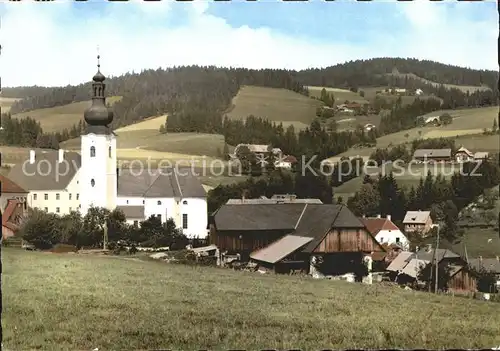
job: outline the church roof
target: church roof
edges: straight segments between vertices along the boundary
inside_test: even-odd
[[[118,180],[118,196],[131,196],[155,198],[176,197],[186,198],[189,197],[206,197],[206,192],[197,177],[187,170],[182,170],[176,171],[172,169],[164,169],[146,170],[142,171],[131,169],[121,169]]]
[[[74,177],[76,173],[81,166],[81,158],[79,154],[75,152],[64,152],[64,159],[66,162],[58,163],[59,155],[58,151],[39,151],[35,153],[35,162],[31,165],[28,160],[22,163],[17,164],[9,171],[8,178],[15,180],[20,187],[29,191],[38,190],[61,190],[65,189]]]

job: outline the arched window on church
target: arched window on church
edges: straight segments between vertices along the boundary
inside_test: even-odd
[[[95,157],[95,148],[96,147],[92,146],[90,148],[90,157]]]
[[[108,150],[109,156],[110,159],[112,156],[112,149],[110,145]]]
[[[185,199],[183,202],[184,205],[187,205],[188,203]]]
[[[91,179],[91,186],[94,187],[95,185],[95,180],[93,179]]]

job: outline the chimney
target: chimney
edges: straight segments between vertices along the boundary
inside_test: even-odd
[[[34,164],[35,162],[35,150],[30,150],[30,154],[29,161],[30,164]]]
[[[381,215],[379,214],[378,213],[377,218],[381,218]]]
[[[63,162],[64,158],[64,151],[63,149],[59,149],[58,152],[58,161],[59,163]]]
[[[387,220],[391,221],[391,215],[388,215],[386,216]]]

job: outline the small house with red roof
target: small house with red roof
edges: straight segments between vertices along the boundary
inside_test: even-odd
[[[380,244],[396,245],[402,248],[403,250],[407,250],[409,247],[409,241],[402,231],[391,221],[391,216],[389,215],[385,218],[382,219],[380,215],[376,217],[365,217],[361,218],[367,229],[375,238]]]
[[[27,211],[27,198],[28,192],[7,177],[0,175],[1,192],[0,195],[0,208],[2,212],[2,239],[13,236],[18,229]]]

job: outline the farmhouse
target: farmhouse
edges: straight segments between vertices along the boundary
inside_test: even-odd
[[[275,162],[275,167],[289,170],[293,168],[294,165],[298,162],[296,158],[292,155],[289,155],[279,159]]]
[[[116,134],[108,127],[113,119],[113,114],[106,106],[104,77],[98,68],[92,84],[92,105],[84,114],[87,130],[81,138],[81,153],[65,151],[61,149],[57,151],[36,153],[31,149],[29,160],[13,167],[8,176],[28,191],[27,200],[28,206],[63,215],[75,210],[85,215],[92,206],[103,207],[112,210],[118,207],[127,215],[127,221],[132,223],[144,220],[153,215],[161,218],[162,222],[172,217],[177,225],[189,237],[205,238],[207,234],[207,210],[206,193],[198,179],[191,172],[177,169],[158,169],[120,170],[117,166]]]
[[[447,162],[451,161],[452,155],[452,151],[449,147],[448,149],[419,149],[415,150],[413,157],[414,160],[422,162]]]
[[[256,204],[238,205],[226,204],[214,213],[210,226],[210,239],[221,251],[230,254],[239,254],[243,261],[251,260],[277,272],[288,272],[292,270],[300,270],[312,273],[311,262],[317,262],[320,256],[322,261],[321,274],[339,275],[351,272],[363,264],[363,260],[374,252],[384,252],[383,248],[367,230],[364,225],[347,207],[340,205],[302,203],[282,203],[280,204]]]
[[[27,211],[27,200],[28,192],[8,178],[0,174],[1,193],[0,194],[0,207],[2,215],[2,239],[13,236],[18,229]]]
[[[469,260],[469,265],[473,268],[478,271],[483,271],[494,273],[497,279],[496,285],[500,289],[500,257],[498,256],[494,258],[482,258],[484,257],[473,258]]]
[[[405,233],[409,233],[418,232],[424,235],[429,232],[432,227],[433,222],[429,211],[407,211],[407,212],[403,220],[404,229]]]
[[[459,148],[455,154],[455,158],[457,162],[465,162],[472,161],[474,158],[474,154],[463,146]]]
[[[365,131],[369,131],[376,128],[375,125],[369,123],[364,125],[364,129]]]
[[[473,292],[477,291],[477,278],[475,274],[469,270],[467,263],[458,254],[446,249],[434,249],[428,247],[415,253],[407,252],[400,253],[387,269],[397,281],[402,283],[414,281],[418,279],[418,275],[421,269],[432,262],[436,262],[441,266],[447,266],[450,273],[450,278],[447,284],[448,290],[457,292],[462,291],[466,291]]]
[[[260,144],[239,144],[235,147],[234,152],[236,156],[241,150],[241,149],[246,147],[252,153],[256,155],[267,156],[271,154],[272,154],[277,157],[281,157],[282,155],[282,150],[279,148],[274,148],[270,145]]]
[[[367,229],[375,238],[380,244],[386,244],[388,245],[395,244],[406,250],[409,248],[409,242],[405,235],[401,231],[391,220],[391,216],[388,214],[386,218],[382,218],[381,218],[380,214],[377,218],[361,218],[361,220],[365,225]]]

